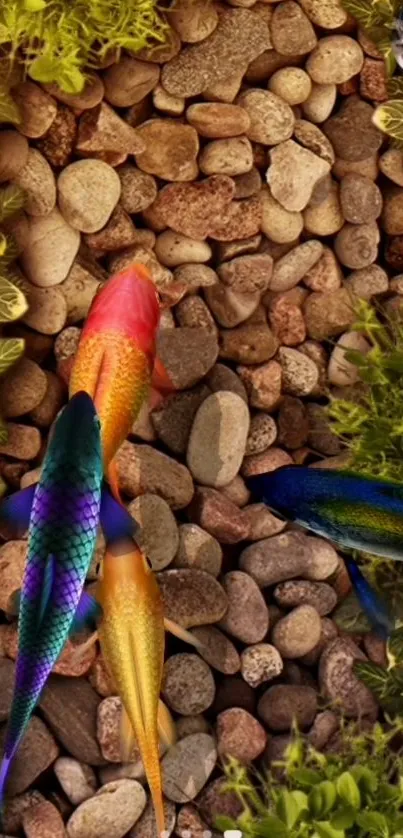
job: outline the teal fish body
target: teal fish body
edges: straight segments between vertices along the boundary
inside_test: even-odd
[[[100,514],[103,468],[100,428],[100,423],[91,398],[85,393],[81,392],[72,398],[57,419],[45,458],[41,477],[38,484],[5,500],[0,506],[0,520],[12,520],[14,516],[24,521],[29,521],[27,562],[22,584],[18,631],[19,637],[14,694],[6,734],[3,758],[0,770],[0,795],[1,799],[11,762],[48,678],[68,638],[83,592],[84,583],[95,547]]]

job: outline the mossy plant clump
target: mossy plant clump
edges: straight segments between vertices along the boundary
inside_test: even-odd
[[[389,100],[379,105],[374,112],[373,121],[376,126],[390,137],[395,145],[403,146],[403,77],[394,74],[397,68],[396,54],[400,56],[399,64],[403,67],[403,23],[399,18],[402,8],[401,0],[341,0],[343,6],[357,21],[367,35],[376,45],[380,53],[384,56]]]
[[[15,185],[9,185],[0,190],[0,323],[5,324],[17,320],[27,311],[28,303],[23,293],[12,281],[11,265],[17,254],[15,244],[11,236],[2,230],[2,224],[17,214],[23,208],[25,197],[23,191]],[[6,338],[0,337],[0,376],[4,374],[21,356],[24,350],[24,340],[20,338]],[[7,428],[0,415],[0,445],[7,440]]]
[[[356,724],[342,721],[337,750],[324,754],[317,751],[296,732],[294,740],[287,749],[284,761],[272,763],[272,771],[264,778],[253,778],[244,766],[231,759],[226,766],[227,781],[222,790],[234,792],[244,808],[236,823],[226,817],[217,818],[217,829],[240,829],[243,838],[373,838],[398,838],[403,835],[403,783],[402,779],[403,757],[401,741],[402,722],[395,722],[386,730],[376,723],[370,732],[360,732]]]
[[[11,61],[17,57],[23,60],[28,74],[35,82],[56,83],[66,92],[77,93],[83,89],[85,82],[85,69],[97,67],[110,52],[126,49],[134,53],[155,42],[163,42],[168,28],[154,0],[0,0],[0,44],[10,50]]]

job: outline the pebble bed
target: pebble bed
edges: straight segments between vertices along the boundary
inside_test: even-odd
[[[167,614],[205,643],[203,656],[168,636],[162,695],[176,719],[179,742],[161,757],[168,836],[199,838],[212,833],[216,814],[238,815],[238,803],[231,794],[223,795],[221,761],[227,754],[264,767],[284,753],[294,716],[317,748],[331,747],[339,725],[336,712],[327,708],[335,700],[348,717],[376,720],[379,706],[351,671],[354,658],[384,662],[385,648],[375,636],[345,637],[332,620],[332,612],[349,590],[345,566],[333,546],[281,521],[260,504],[252,503],[244,479],[291,462],[304,463],[313,451],[324,466],[344,463],[345,453],[329,429],[324,411],[327,392],[342,393],[356,382],[356,370],[344,360],[340,345],[366,350],[366,341],[351,332],[354,299],[387,297],[390,307],[401,306],[403,283],[403,168],[401,152],[390,148],[371,120],[375,105],[387,98],[382,56],[336,0],[285,0],[212,2],[177,0],[168,44],[102,68],[79,96],[63,94],[55,87],[22,80],[13,91],[23,113],[20,128],[0,132],[0,181],[18,184],[28,192],[26,211],[12,226],[20,248],[20,276],[30,309],[11,332],[26,337],[26,355],[0,383],[0,406],[9,423],[9,441],[0,448],[0,473],[13,491],[37,480],[50,426],[66,398],[65,365],[76,349],[82,324],[98,286],[110,275],[137,260],[147,265],[166,305],[157,348],[177,390],[150,414],[145,409],[119,452],[119,484],[141,526],[143,543],[159,580]],[[59,660],[17,756],[10,780],[4,832],[33,838],[156,838],[155,822],[138,751],[125,766],[119,758],[120,701],[113,692],[98,649],[92,647],[77,664],[70,642]],[[0,626],[0,740],[10,709],[17,645],[16,622],[9,614],[12,594],[21,584],[27,541],[14,540],[0,546],[0,608],[7,617]],[[88,581],[92,583],[103,546],[101,538]]]

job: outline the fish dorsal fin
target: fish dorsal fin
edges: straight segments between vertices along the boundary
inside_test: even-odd
[[[38,483],[35,483],[26,488],[11,495],[3,500],[0,504],[0,535],[4,530],[4,537],[22,537],[29,527],[33,498]]]
[[[102,608],[95,598],[83,590],[79,603],[71,625],[69,636],[73,636],[80,633],[87,628],[93,629],[102,616]]]
[[[49,554],[47,558],[44,570],[43,582],[38,612],[38,625],[42,623],[51,597],[54,582],[55,572],[55,558],[53,554]]]

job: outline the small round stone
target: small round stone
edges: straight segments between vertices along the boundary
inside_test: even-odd
[[[218,671],[231,676],[240,670],[240,660],[239,655],[235,647],[226,635],[214,626],[202,626],[192,630],[192,634],[203,644],[199,651],[200,655],[205,659],[208,664]]]
[[[316,692],[312,687],[288,684],[271,686],[264,694],[258,704],[258,715],[273,731],[286,731],[291,729],[294,721],[297,723],[299,729],[305,729],[311,725],[317,713],[318,704]]]
[[[278,354],[278,358],[281,365],[283,377],[283,387],[285,392],[295,396],[305,396],[311,393],[317,384],[319,376],[318,368],[312,360],[302,353],[294,349],[287,347],[280,347]]]
[[[299,605],[306,604],[314,607],[320,616],[324,616],[333,610],[337,602],[337,594],[332,586],[324,582],[313,582],[309,580],[289,580],[281,583],[277,585],[274,591],[274,596],[280,607],[286,608],[295,607]]]
[[[273,92],[257,88],[252,88],[240,94],[237,101],[244,108],[250,119],[250,126],[245,132],[251,141],[257,142],[266,145],[274,145],[289,139],[292,135],[295,119],[290,105]]]
[[[217,752],[222,757],[232,757],[243,763],[249,763],[256,759],[263,751],[266,745],[267,735],[262,726],[252,715],[242,708],[235,707],[225,711],[218,716],[216,728],[217,732]]]
[[[199,159],[200,170],[206,175],[223,174],[231,176],[238,176],[250,172],[253,167],[253,150],[249,139],[245,136],[215,140],[205,145],[200,154]]]
[[[232,104],[207,102],[205,103],[199,103],[189,106],[186,112],[186,117],[188,121],[197,131],[200,136],[211,138],[223,138],[237,136],[248,132],[250,123],[250,118],[248,112],[237,104]]]
[[[271,644],[262,643],[247,647],[241,654],[241,670],[242,676],[247,683],[255,689],[263,683],[272,680],[281,674],[283,667],[283,663],[280,655],[277,649]]]
[[[0,399],[2,415],[7,418],[19,417],[37,408],[45,396],[48,384],[48,380],[44,372],[37,363],[27,358],[23,358],[1,379],[0,390]]]
[[[113,168],[101,160],[88,159],[77,161],[66,167],[59,176],[57,185],[58,189],[58,198],[60,210],[64,218],[73,228],[86,233],[93,233],[105,226],[117,204],[121,193],[121,185],[119,177]]]
[[[344,219],[349,222],[355,224],[361,224],[373,222],[379,217],[382,207],[382,197],[380,189],[370,178],[354,173],[350,173],[343,177],[340,184],[340,201]]]
[[[60,756],[54,764],[53,769],[60,784],[64,792],[73,805],[77,806],[94,795],[97,788],[97,783],[95,773],[91,767],[80,762],[71,757],[65,756]]]
[[[201,484],[217,488],[228,484],[238,472],[245,452],[246,442],[249,429],[249,411],[243,400],[237,394],[226,391],[211,394],[200,406],[194,420],[189,440],[187,452],[187,464],[196,481]]]
[[[195,798],[207,782],[216,764],[217,754],[214,738],[205,733],[196,733],[182,739],[167,751],[161,763],[164,795],[170,800],[180,803],[186,803]]]
[[[309,97],[312,87],[312,82],[308,74],[302,69],[298,67],[283,67],[276,71],[269,79],[269,90],[281,98],[291,106],[294,106],[302,103]]]
[[[199,569],[211,574],[216,577],[219,575],[222,563],[222,550],[218,541],[209,533],[196,524],[191,523],[187,524],[182,524],[179,528],[179,542],[178,549],[173,561],[173,567],[182,568],[194,568]]]
[[[309,652],[316,646],[320,639],[322,626],[320,617],[316,609],[309,605],[301,605],[294,609],[288,614],[277,622],[272,631],[272,641],[282,657],[292,659],[301,657]]]
[[[162,693],[169,706],[175,711],[183,715],[192,715],[204,712],[213,702],[215,695],[215,684],[210,668],[198,655],[187,653],[179,653],[168,658],[164,666],[162,689]]]
[[[105,784],[92,798],[83,802],[72,814],[67,824],[67,833],[70,838],[123,838],[139,818],[145,808],[147,799],[145,791],[139,782],[129,779],[123,779]]]
[[[365,661],[366,657],[351,639],[335,638],[326,645],[321,657],[319,667],[319,683],[324,694],[332,701],[337,701],[346,717],[359,718],[368,715],[376,719],[378,707],[375,699],[370,691],[353,672],[353,664],[355,660]]]
[[[185,628],[215,623],[219,621],[227,609],[228,601],[222,586],[218,583],[210,573],[193,568],[189,569],[183,568],[165,570],[158,574],[157,580],[160,588],[164,603],[166,617],[178,623]]]
[[[348,81],[360,72],[364,61],[363,51],[357,41],[347,35],[331,35],[320,39],[311,53],[306,63],[306,69],[314,83],[321,84],[340,84]]]
[[[277,436],[277,427],[274,419],[266,413],[261,412],[254,415],[251,420],[246,445],[245,454],[249,455],[261,453],[274,444]]]
[[[179,534],[175,518],[168,504],[158,495],[147,493],[138,497],[128,506],[128,510],[142,529],[138,539],[150,562],[154,571],[160,571],[171,563],[178,549],[179,543]]]
[[[258,643],[266,636],[269,626],[269,619],[267,606],[261,593],[253,579],[245,573],[240,571],[231,571],[223,577],[222,584],[228,598],[228,609],[219,624],[221,628],[245,643]]]

